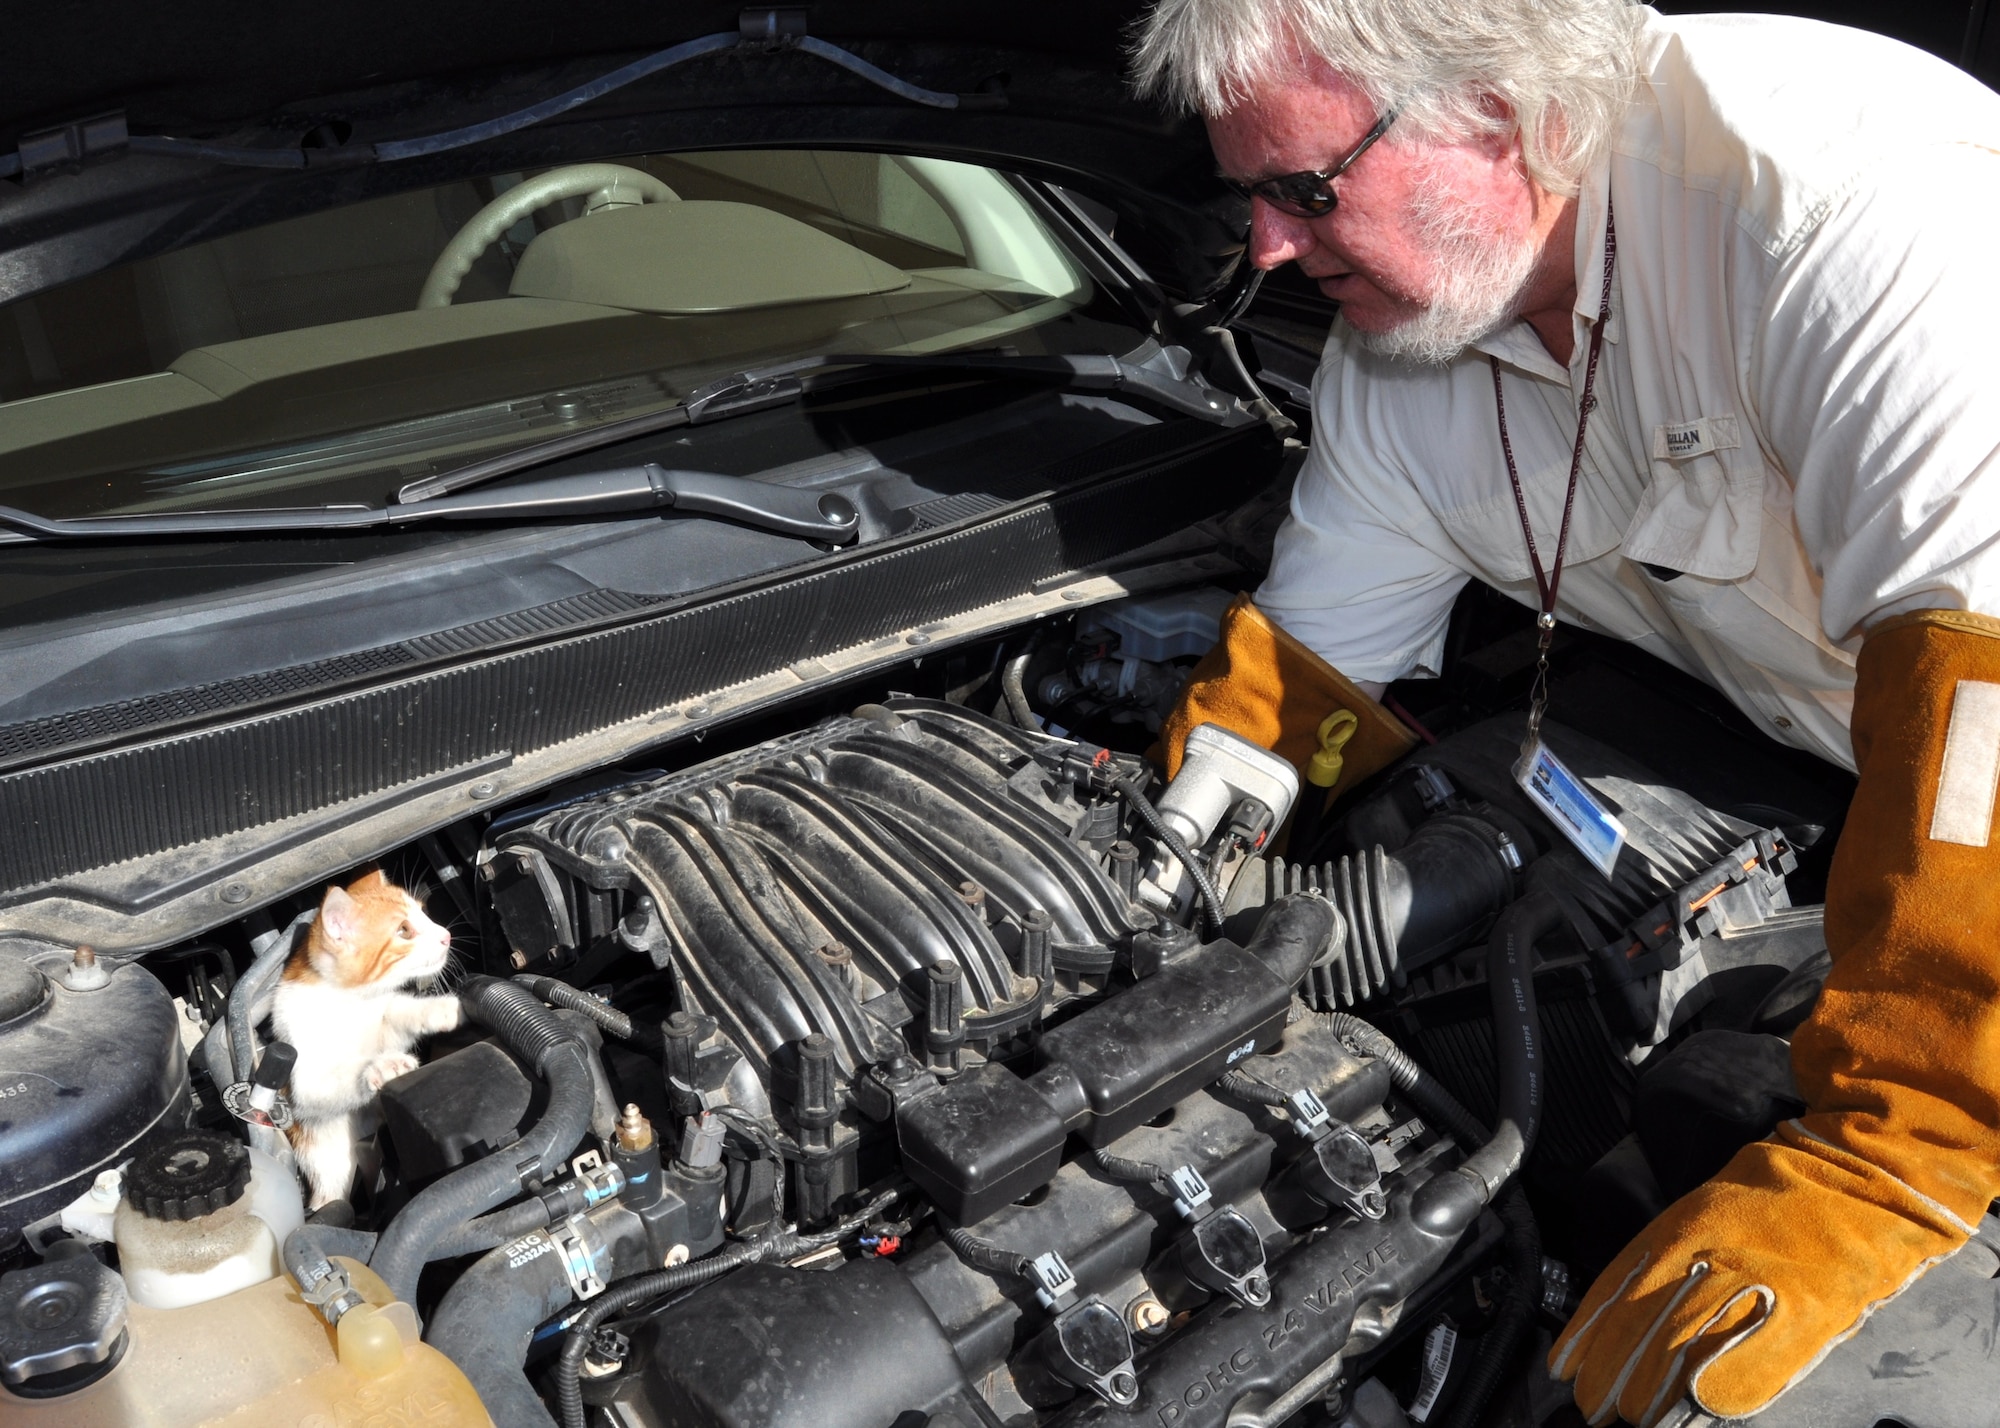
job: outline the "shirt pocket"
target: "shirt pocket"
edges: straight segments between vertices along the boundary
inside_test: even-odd
[[[1672,618],[1686,629],[1699,632],[1743,662],[1762,670],[1779,682],[1802,690],[1829,691],[1850,689],[1854,679],[1854,656],[1827,640],[1820,627],[1817,583],[1804,566],[1786,571],[1768,550],[1762,552],[1758,569],[1738,580],[1714,580],[1691,574],[1646,567],[1650,587]]]
[[[1500,496],[1480,503],[1435,511],[1436,518],[1456,550],[1445,557],[1489,584],[1534,586],[1533,570],[1518,508],[1509,490]],[[1563,560],[1565,567],[1573,567],[1617,549],[1623,538],[1623,516],[1607,509],[1598,492],[1580,483]],[[1561,508],[1558,503],[1547,519],[1535,516],[1535,542],[1545,574],[1553,570],[1560,533]],[[1566,483],[1567,471],[1555,473],[1553,479]]]

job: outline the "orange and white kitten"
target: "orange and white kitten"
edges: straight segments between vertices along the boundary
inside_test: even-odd
[[[455,995],[415,995],[407,989],[438,976],[449,960],[450,934],[426,915],[419,901],[376,870],[343,889],[330,887],[313,922],[287,960],[271,1012],[277,1035],[297,1051],[289,1096],[295,1119],[288,1136],[309,1185],[312,1209],[346,1197],[356,1168],[356,1140],[375,1129],[374,1096],[386,1082],[418,1067],[411,1049],[422,1036],[459,1026],[462,1011]]]

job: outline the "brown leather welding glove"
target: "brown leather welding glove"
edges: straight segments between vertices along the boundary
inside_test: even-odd
[[[1551,1371],[1575,1382],[1576,1401],[1591,1422],[1653,1423],[1686,1392],[1704,1412],[1731,1419],[1765,1407],[1925,1269],[1961,1246],[2000,1188],[2000,849],[1993,841],[1994,796],[2000,768],[2000,619],[1934,610],[1888,620],[1870,633],[1859,658],[1852,736],[1860,778],[1832,868],[1824,928],[1835,965],[1813,1014],[1793,1036],[1793,1070],[1809,1112],[1739,1152],[1717,1176],[1669,1208],[1599,1277],[1551,1354]]]
[[[1169,778],[1178,772],[1186,738],[1201,723],[1217,724],[1281,755],[1303,771],[1320,747],[1319,728],[1336,709],[1352,711],[1360,722],[1341,750],[1342,763],[1332,789],[1333,797],[1413,749],[1417,738],[1379,704],[1302,643],[1267,618],[1245,594],[1224,612],[1218,643],[1197,664],[1176,705],[1162,726],[1159,749]]]

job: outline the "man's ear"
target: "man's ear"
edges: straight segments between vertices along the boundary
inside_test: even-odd
[[[332,942],[343,943],[350,939],[356,928],[359,907],[347,891],[335,886],[327,890],[319,910],[317,921],[322,937]]]

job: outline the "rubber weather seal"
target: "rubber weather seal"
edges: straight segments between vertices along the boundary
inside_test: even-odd
[[[709,34],[660,50],[564,91],[510,113],[438,133],[311,155],[304,147],[255,147],[160,135],[128,135],[120,113],[93,120],[106,134],[101,144],[72,126],[25,136],[17,152],[0,156],[0,178],[8,178],[113,150],[205,161],[227,166],[279,170],[395,162],[463,149],[537,125],[652,76],[701,57],[736,50],[796,50],[842,69],[907,102],[945,110],[1002,108],[1003,95],[952,93],[925,88],[898,77],[846,49],[808,34],[804,8],[751,8],[740,13],[738,31]]]

